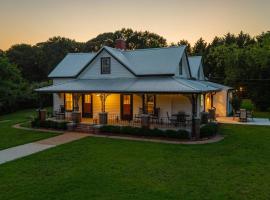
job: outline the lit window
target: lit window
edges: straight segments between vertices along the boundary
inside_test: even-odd
[[[87,94],[85,94],[84,97],[84,103],[91,103],[91,95]]]
[[[101,60],[101,74],[110,74],[111,72],[111,62],[110,57],[102,57]]]
[[[70,93],[65,93],[65,110],[68,111],[72,111],[73,109],[73,95]]]
[[[146,110],[147,114],[154,114],[155,106],[155,95],[146,95]]]

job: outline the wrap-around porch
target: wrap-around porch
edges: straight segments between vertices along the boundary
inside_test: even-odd
[[[104,122],[100,120],[100,114],[106,113],[106,124],[129,126],[134,126],[138,127],[141,126],[145,117],[147,118],[149,124],[149,128],[170,129],[183,129],[192,132],[192,120],[196,119],[200,119],[202,112],[213,106],[212,102],[211,93],[207,94],[180,94],[152,93],[81,93],[73,92],[66,93],[54,93],[54,117],[57,119],[61,119],[72,120],[72,116],[75,112],[79,118],[81,123],[94,124],[104,124]]]

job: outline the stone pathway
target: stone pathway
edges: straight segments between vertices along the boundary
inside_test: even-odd
[[[6,149],[0,151],[0,164],[20,158],[39,152],[59,145],[73,141],[78,140],[82,138],[90,136],[89,134],[79,133],[64,133],[64,134],[46,139],[35,142],[17,146]]]

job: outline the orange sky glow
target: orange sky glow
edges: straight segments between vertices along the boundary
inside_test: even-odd
[[[157,33],[166,38],[168,43],[186,39],[193,44],[198,38],[203,37],[206,41],[210,42],[214,36],[221,36],[228,32],[234,33],[238,33],[242,30],[253,36],[262,32],[270,30],[270,0],[264,0],[181,0],[138,0],[134,1],[120,0],[0,0],[0,49],[7,50],[11,45],[23,43],[32,44],[44,41],[53,36],[61,36],[70,38],[78,41],[85,42],[103,32],[110,32],[124,28],[131,28],[134,30],[146,30]]]

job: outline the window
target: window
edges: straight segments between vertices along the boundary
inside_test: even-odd
[[[155,99],[156,101],[155,95],[146,95],[145,98],[145,105],[144,103],[145,108],[145,112],[148,114],[155,114],[155,103],[156,105]]]
[[[181,58],[179,65],[179,75],[182,75],[183,73],[183,62]]]
[[[65,93],[65,110],[68,111],[72,111],[73,109],[73,97],[72,93]]]
[[[110,74],[111,72],[111,62],[110,57],[102,57],[101,60],[101,74]]]

